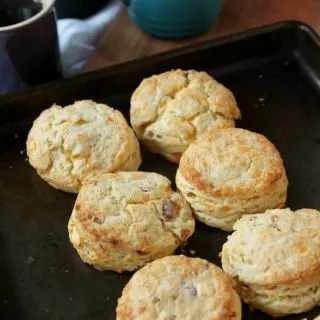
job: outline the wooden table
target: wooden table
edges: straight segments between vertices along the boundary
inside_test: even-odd
[[[124,6],[113,22],[108,26],[102,36],[94,53],[89,60],[83,71],[90,71],[140,57],[188,45],[194,43],[210,39],[270,23],[282,20],[299,20],[312,25],[315,29],[320,30],[320,0],[224,0],[221,14],[218,20],[214,23],[209,31],[202,35],[184,40],[171,41],[156,39],[146,34],[139,29],[129,20],[126,9]]]

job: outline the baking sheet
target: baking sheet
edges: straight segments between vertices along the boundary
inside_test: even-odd
[[[317,193],[320,188],[320,65],[318,61],[320,56],[319,38],[308,26],[295,22],[284,22],[210,42],[101,70],[72,79],[35,88],[23,94],[0,97],[0,299],[0,319],[91,319],[115,319],[115,310],[117,299],[121,294],[122,289],[130,278],[130,273],[99,272],[82,262],[68,240],[67,224],[76,196],[53,189],[40,179],[27,162],[25,151],[26,136],[33,120],[41,110],[48,107],[54,102],[65,104],[84,98],[106,103],[120,110],[128,117],[130,94],[143,78],[152,74],[176,68],[206,70],[234,92],[242,112],[243,120],[238,122],[238,126],[264,134],[276,145],[283,157],[289,180],[288,204],[292,209],[304,207],[320,208],[320,198]],[[190,249],[195,250],[195,255],[220,265],[218,254],[228,234],[198,223],[194,235],[183,252],[187,254]],[[173,182],[177,166],[158,156],[143,151],[143,163],[141,170],[158,172],[168,176]],[[272,319],[259,311],[252,312],[244,305],[243,319]],[[318,308],[305,315],[290,316],[284,319],[312,319],[320,312]]]

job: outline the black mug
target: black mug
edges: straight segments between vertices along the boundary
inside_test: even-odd
[[[26,9],[22,6],[30,0],[3,0],[0,5],[0,20],[2,15],[0,30],[0,94],[23,90],[28,87],[55,80],[61,78],[61,67],[58,40],[56,21],[56,17],[54,7],[55,0],[43,0],[36,2],[40,9],[34,15],[26,17]],[[14,24],[4,25],[6,20],[10,23],[11,19]],[[20,13],[13,14],[18,9]]]

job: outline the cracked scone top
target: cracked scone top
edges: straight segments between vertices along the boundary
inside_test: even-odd
[[[288,183],[281,156],[275,147],[267,138],[260,134],[237,128],[226,128],[201,138],[189,146],[181,158],[176,177],[177,186],[191,206],[197,219],[210,226],[217,227],[231,232],[234,222],[244,214],[262,212],[268,209],[279,208],[285,205]]]
[[[230,127],[234,127],[234,120],[240,118],[240,111],[237,106],[235,99],[231,91],[226,88],[215,80],[205,72],[200,72],[192,70],[186,71],[178,69],[167,72],[144,79],[132,95],[130,113],[131,123],[139,139],[151,152],[160,154],[169,160],[178,163],[182,153],[188,146],[192,142],[205,133],[219,128]]]
[[[63,108],[57,105],[43,111],[34,122],[27,139],[27,152],[30,164],[36,169],[39,175],[53,187],[69,192],[78,192],[86,176],[95,170],[105,170],[110,172],[138,170],[141,160],[139,143],[133,132],[120,112],[103,104],[99,104],[89,100],[82,100]]]
[[[171,256],[156,260],[136,272],[124,289],[121,297],[118,301],[117,312],[117,320],[149,320],[153,319],[164,320],[192,320],[196,319],[207,320],[241,320],[241,305],[239,297],[232,287],[227,276],[221,269],[205,260],[197,258],[191,258],[181,255],[179,256]]]
[[[243,216],[234,226],[235,232],[229,236],[227,242],[223,245],[222,254],[222,266],[224,270],[233,280],[233,284],[243,300],[253,307],[261,310],[273,316],[280,316],[308,311],[320,303],[320,212],[312,209],[303,209],[295,211],[288,209],[269,210],[262,214]]]
[[[193,234],[195,226],[190,207],[181,195],[171,189],[171,182],[165,177],[155,173],[141,172],[119,172],[114,174],[98,173],[88,178],[79,193],[68,225],[70,240],[84,262],[89,264],[100,270],[113,270],[119,272],[127,270],[132,271],[152,260],[171,254]]]

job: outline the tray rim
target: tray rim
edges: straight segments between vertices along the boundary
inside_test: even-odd
[[[15,99],[19,99],[22,97],[26,97],[36,91],[41,90],[50,90],[51,87],[55,88],[63,85],[67,83],[73,84],[78,78],[80,82],[86,79],[91,73],[91,79],[107,76],[112,76],[112,74],[118,70],[123,70],[127,65],[132,66],[138,62],[141,63],[154,60],[159,58],[164,60],[174,56],[184,55],[198,50],[215,48],[235,41],[240,41],[244,39],[249,39],[258,35],[266,33],[270,33],[278,30],[288,28],[292,29],[296,32],[302,31],[308,33],[313,39],[319,50],[320,50],[320,36],[312,27],[302,22],[288,20],[290,21],[280,22],[263,26],[234,34],[221,37],[211,40],[204,41],[199,43],[161,53],[153,54],[147,57],[144,57],[128,61],[88,72],[75,77],[41,85],[31,88],[24,92],[4,96],[4,98],[10,98],[11,95]],[[0,96],[0,105],[2,101]],[[111,72],[107,72],[111,69]]]
[[[25,97],[38,91],[44,91],[57,86],[72,84],[74,81],[89,80],[97,78],[111,74],[138,64],[146,63],[155,60],[163,60],[179,55],[183,55],[197,51],[220,46],[234,42],[241,41],[261,35],[271,33],[283,29],[289,29],[306,33],[314,42],[320,50],[320,35],[310,24],[297,20],[283,20],[281,21],[252,28],[243,31],[234,33],[203,41],[183,47],[170,50],[164,52],[156,53],[143,57],[118,63],[80,74],[74,77],[68,78],[64,78],[51,82],[38,85],[21,92],[8,93],[0,96],[0,109],[2,104]]]

